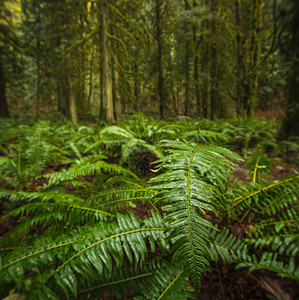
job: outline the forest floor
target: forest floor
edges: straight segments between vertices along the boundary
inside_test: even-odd
[[[288,278],[282,278],[271,272],[264,270],[257,270],[248,275],[248,269],[235,270],[234,265],[212,264],[210,271],[204,274],[201,283],[201,288],[199,293],[197,299],[202,300],[255,300],[270,299],[293,300],[299,300],[299,282]],[[294,166],[286,164],[276,164],[271,168],[271,172],[268,179],[276,180],[288,176],[293,175]],[[138,217],[145,218],[150,216],[150,212],[151,206],[147,203],[136,203],[136,207],[130,210]],[[233,177],[243,181],[249,180],[244,167],[245,162],[241,162],[234,170]],[[235,224],[235,235],[240,234],[240,231],[244,231],[243,224]],[[299,167],[295,167],[295,171],[299,171]],[[145,174],[148,171],[144,170]]]
[[[299,300],[299,282],[288,278],[282,278],[271,272],[264,270],[255,271],[248,275],[248,268],[243,268],[239,270],[235,270],[234,265],[225,265],[221,263],[216,264],[212,262],[210,271],[205,273],[201,281],[201,288],[197,298],[201,300],[247,300],[270,299]],[[274,161],[269,174],[265,174],[265,178],[270,181],[281,179],[290,176],[295,175],[295,172],[299,173],[299,167],[289,162],[294,153],[286,152],[280,161]],[[156,159],[150,151],[140,153],[137,158],[139,164],[138,168],[142,177],[148,177],[153,167],[153,163]],[[128,208],[135,216],[143,219],[149,217],[152,206],[147,202],[136,202],[136,206]],[[43,184],[48,182],[48,179],[41,177],[26,183],[24,190],[27,192],[34,192],[42,189]],[[249,180],[245,166],[246,160],[238,164],[233,173],[233,180],[245,181]],[[10,218],[0,224],[0,238],[10,233],[17,224],[17,218]],[[232,224],[231,232],[239,238],[245,231],[246,224]],[[65,166],[59,165],[46,168],[43,173],[51,173],[59,171]],[[2,215],[2,208],[0,205],[0,218]],[[242,154],[239,148],[239,153]],[[7,188],[7,186],[2,187]]]
[[[248,275],[248,269],[235,270],[234,265],[228,265],[218,264],[220,265],[211,264],[211,271],[205,273],[202,279],[200,292],[197,299],[204,300],[255,300],[270,299],[299,300],[299,283],[294,280],[287,278],[282,278],[269,271],[263,270],[255,271]],[[291,164],[285,163],[280,164],[278,163],[273,165],[267,179],[272,180],[277,180],[285,177],[294,175],[294,170],[299,171],[299,166],[295,166]],[[152,207],[148,204],[138,202],[135,209],[132,210],[136,217],[145,218],[150,216],[150,210]],[[244,166],[246,162],[240,162],[233,172],[233,178],[243,181],[248,181],[247,173]],[[141,164],[144,168],[141,172],[145,174],[150,173],[150,164],[151,158],[147,159],[146,156]],[[290,157],[284,157],[283,162],[288,161]],[[237,227],[235,234],[237,235],[239,231]],[[243,224],[235,224],[241,227]]]
[[[217,265],[211,263],[211,270],[203,275],[200,292],[197,299],[204,300],[255,300],[270,299],[293,300],[299,300],[299,283],[294,280],[287,278],[282,278],[271,272],[264,270],[255,271],[248,275],[248,269],[235,270],[234,265],[224,265],[220,263]],[[295,167],[287,164],[276,164],[271,169],[271,173],[268,175],[270,179],[274,180],[293,175],[294,169],[299,172],[299,167]],[[143,219],[150,216],[151,205],[147,203],[136,202],[136,206],[130,209],[135,216]],[[1,237],[7,235],[17,225],[13,217],[0,224]],[[26,191],[32,192],[41,188],[48,180],[44,178],[39,178],[27,183]],[[233,173],[233,177],[243,181],[249,180],[244,167],[245,162],[241,162],[235,169]],[[145,154],[143,163],[141,161],[142,169],[142,173],[147,174],[150,170],[150,159]],[[235,224],[235,235],[240,234],[240,231],[244,232],[243,224]],[[60,169],[56,167],[46,169],[45,173],[51,173]]]

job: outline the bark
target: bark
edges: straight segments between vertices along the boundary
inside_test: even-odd
[[[40,65],[40,43],[39,38],[38,36],[37,43],[37,96],[36,111],[36,115],[38,119],[40,118],[40,114],[41,114],[40,110],[41,106],[40,92],[41,88],[41,82]]]
[[[92,91],[93,87],[92,83],[93,77],[93,53],[92,51],[90,63],[89,76],[89,88],[88,92],[87,107],[87,112],[89,112],[91,104]]]
[[[164,78],[163,59],[162,55],[163,43],[162,31],[161,20],[161,0],[156,0],[156,33],[157,45],[158,49],[157,50],[157,55],[158,77],[158,86],[159,100],[159,104],[160,118],[164,120],[165,114],[165,109],[166,99],[165,95]]]
[[[187,115],[189,114],[190,102],[190,55],[191,49],[190,45],[189,32],[189,24],[187,20],[184,25],[185,29],[185,39],[186,37],[185,46],[185,106],[184,115],[188,116]],[[185,3],[185,8],[186,10],[190,9],[190,7],[186,1]]]
[[[258,83],[259,79],[260,71],[261,49],[261,35],[263,24],[263,7],[264,5],[263,0],[255,0],[254,3],[254,18],[253,16],[254,27],[252,40],[251,53],[251,67],[252,65],[251,72],[252,72],[251,77],[251,90],[249,100],[249,109],[248,113],[249,117],[254,117],[254,111],[257,104]]]
[[[140,81],[139,74],[138,65],[135,61],[134,66],[135,77],[134,80],[134,111],[137,112],[138,112],[138,102],[140,91]]]
[[[114,63],[113,66],[113,98],[114,110],[114,114],[115,120],[121,120],[122,108],[121,103],[121,99],[119,89],[119,75],[118,71],[116,67],[116,63]],[[115,60],[117,63],[117,56],[115,56]]]
[[[216,24],[215,20],[212,20],[211,29],[211,119],[214,120],[217,118],[218,112],[219,101],[218,84],[218,67],[217,54],[216,37],[215,39],[216,31]],[[213,13],[216,14],[217,4],[216,0],[212,0],[211,7]]]
[[[73,124],[77,124],[77,119],[76,104],[74,92],[73,73],[73,68],[72,64],[71,53],[69,52],[68,54],[65,50],[64,56],[65,55],[64,59],[65,61],[65,77],[67,92],[67,101],[68,115]],[[70,39],[69,20],[69,16],[67,4],[65,0],[63,1],[64,15],[64,26],[65,28],[64,33],[66,41],[65,44],[65,49],[69,48],[71,44]]]
[[[292,136],[299,136],[299,107],[298,103],[299,87],[299,5],[294,3],[292,9],[292,16],[290,32],[289,41],[287,41],[287,55],[288,59],[291,58],[291,61],[289,61],[290,69],[289,80],[288,78],[289,87],[286,111],[286,116],[283,122],[282,127],[280,131],[280,138],[286,138]]]
[[[72,62],[70,57],[68,57],[67,60],[67,73],[68,91],[68,103],[70,120],[71,120],[73,124],[78,124],[77,119],[76,104],[74,92],[73,83],[72,72],[73,74],[72,67]]]
[[[40,117],[41,111],[40,113],[41,105],[41,97],[40,99],[41,91],[41,81],[40,62],[41,59],[40,54],[41,51],[40,46],[40,4],[38,1],[37,12],[37,16],[36,20],[37,28],[37,34],[36,53],[36,60],[37,74],[36,72],[37,77],[36,88],[37,88],[36,99],[36,116],[38,120]]]
[[[106,122],[110,122],[114,121],[113,96],[112,70],[111,63],[110,43],[107,35],[108,29],[108,4],[107,0],[99,0],[100,21],[101,25],[100,32],[100,48],[101,58],[100,62],[101,70],[101,102],[100,119]]]
[[[1,59],[2,59],[0,54],[0,117],[8,117],[10,116],[7,103],[6,94],[6,84],[4,76],[4,72]]]
[[[197,40],[197,28],[195,24],[193,24],[193,35],[194,55],[194,74],[195,88],[196,108],[196,112],[197,116],[202,117],[203,117],[202,103],[201,92],[200,94],[199,76],[199,72],[198,68],[199,64],[199,53],[198,55],[200,41]],[[196,6],[196,2],[194,0],[194,7]]]
[[[211,37],[212,36],[208,35],[204,42],[205,46],[205,50],[203,64],[203,69],[206,70],[206,78],[204,82],[204,86],[203,105],[203,113],[204,117],[210,119],[211,117],[211,82],[212,84],[211,75]],[[209,29],[209,25],[207,25],[207,32]]]
[[[242,25],[241,4],[241,0],[236,0],[235,3],[236,15],[237,35],[236,33],[237,49],[237,72],[236,85],[237,83],[236,90],[237,114],[244,116],[244,109],[245,109],[243,101],[244,95],[244,73],[245,69],[244,60],[244,40],[242,36]]]

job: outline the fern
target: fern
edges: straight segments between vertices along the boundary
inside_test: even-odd
[[[248,272],[250,273],[255,270],[261,269],[265,269],[274,272],[278,275],[282,277],[286,277],[298,280],[299,276],[299,269],[298,265],[296,268],[296,262],[294,259],[290,259],[289,263],[287,264],[282,261],[277,260],[277,253],[270,252],[266,251],[267,252],[264,252],[261,258],[258,258],[254,255],[248,257],[247,261],[239,263],[236,267],[237,268],[247,267],[249,268]]]
[[[218,230],[212,230],[212,235],[214,238],[214,242],[211,247],[210,252],[211,260],[215,262],[221,261],[224,263],[231,264],[246,260],[248,256],[248,245],[242,240],[238,240],[237,237],[230,233],[229,229],[225,227],[224,229],[219,232]]]
[[[260,185],[252,185],[254,191],[238,197],[233,200],[227,210],[233,214],[237,213],[241,215],[241,220],[244,220],[245,216],[249,221],[254,218],[265,215],[270,216],[277,215],[277,212],[282,211],[287,207],[290,207],[295,204],[299,195],[299,176],[295,176],[289,178],[266,185],[261,187]]]
[[[267,165],[267,159],[261,161],[260,155],[253,155],[252,166],[256,174],[254,183],[240,182],[230,186],[228,180],[235,161],[240,160],[239,156],[226,149],[212,145],[224,144],[230,147],[242,147],[245,154],[249,148],[273,147],[273,124],[265,121],[221,120],[214,122],[207,120],[192,120],[169,123],[137,114],[111,126],[92,128],[84,126],[55,125],[45,122],[23,125],[19,123],[1,124],[0,150],[5,156],[0,158],[2,184],[9,189],[0,189],[0,195],[5,213],[1,218],[1,222],[12,221],[15,226],[9,233],[1,238],[0,293],[18,292],[26,295],[28,299],[102,298],[139,299],[191,299],[194,291],[190,281],[191,276],[194,287],[198,290],[202,273],[208,270],[209,261],[226,263],[238,268],[247,268],[250,272],[260,269],[267,269],[279,275],[295,279],[299,273],[295,263],[298,259],[298,176],[268,183],[258,176],[261,166]],[[133,162],[134,153],[149,151],[159,158],[156,169],[157,175],[148,182],[147,178],[139,178],[131,171],[123,167]],[[32,190],[21,184],[41,176],[47,183]],[[245,229],[241,238],[232,235],[231,224],[237,223]],[[206,143],[200,145],[184,141],[158,141],[162,138],[176,138],[187,137],[193,141]],[[138,215],[138,205],[145,209],[152,208],[151,217],[146,212],[140,219],[133,215],[132,211]],[[43,174],[50,164],[57,172]],[[19,187],[16,191],[9,190],[11,186]],[[213,223],[208,221],[213,214]]]
[[[223,156],[233,159],[239,159],[239,157],[231,152],[222,148],[192,144],[185,142],[163,141],[160,146],[174,150],[167,150],[171,153],[165,159],[161,161],[160,169],[165,169],[165,173],[151,180],[154,189],[160,190],[154,198],[159,203],[163,204],[163,210],[170,212],[163,221],[166,225],[166,231],[171,233],[169,237],[172,241],[176,259],[184,262],[184,267],[188,273],[192,275],[196,287],[199,287],[201,274],[207,269],[208,263],[210,245],[212,241],[212,237],[208,229],[213,225],[204,219],[206,212],[211,211],[218,214],[218,210],[224,208],[224,202],[221,193],[221,189],[225,189],[226,179],[234,164]]]
[[[80,160],[73,164],[69,169],[65,169],[59,172],[46,174],[42,177],[50,178],[49,183],[46,187],[52,186],[53,185],[62,184],[66,182],[74,184],[79,181],[79,185],[81,180],[77,177],[91,176],[103,171],[108,173],[123,174],[136,178],[137,176],[132,172],[118,165],[108,163],[103,160],[104,156],[100,155],[94,156],[89,156]]]
[[[104,128],[101,132],[101,137],[104,143],[111,142],[119,144],[122,144],[121,153],[121,160],[122,164],[125,161],[140,148],[140,147],[151,151],[155,154],[157,158],[162,158],[163,154],[158,148],[153,145],[147,143],[145,140],[135,137],[134,133],[129,130],[116,126],[111,126]]]
[[[46,237],[36,241],[34,245],[27,250],[23,245],[22,249],[13,250],[5,259],[0,267],[2,280],[7,284],[13,280],[20,290],[23,286],[22,280],[25,270],[33,270],[36,274],[32,291],[33,295],[38,291],[40,299],[45,298],[48,292],[48,289],[56,285],[60,287],[68,297],[70,290],[76,297],[78,280],[72,270],[76,270],[77,273],[86,278],[94,275],[94,269],[99,277],[106,269],[111,273],[113,268],[121,268],[127,259],[131,266],[135,264],[136,268],[143,266],[148,253],[147,247],[145,241],[147,240],[150,246],[151,252],[155,252],[155,244],[157,244],[163,253],[168,252],[169,247],[166,241],[164,232],[165,228],[161,224],[161,219],[158,214],[153,214],[153,218],[144,221],[140,221],[131,214],[126,216],[121,215],[117,216],[117,223],[109,223],[105,225],[84,226],[72,231],[67,235],[61,236],[54,240],[50,237]],[[39,272],[39,267],[43,267],[43,272]],[[66,250],[61,251],[62,248]]]

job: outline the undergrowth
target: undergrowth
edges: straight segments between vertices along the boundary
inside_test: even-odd
[[[0,294],[5,295],[15,293],[26,295],[27,299],[92,299],[96,298],[143,299],[191,299],[199,292],[202,273],[209,271],[210,261],[230,264],[236,268],[247,268],[249,273],[262,268],[281,276],[298,280],[298,213],[299,175],[294,171],[293,176],[272,181],[263,176],[269,174],[273,161],[283,161],[283,156],[289,151],[295,154],[299,147],[294,139],[278,143],[275,138],[276,125],[262,120],[220,120],[216,122],[205,120],[192,120],[172,122],[157,121],[140,114],[126,117],[123,121],[105,127],[74,126],[43,121],[26,123],[2,119],[0,127],[1,204],[2,208],[0,286]],[[249,180],[245,182],[231,179],[232,170],[245,159]],[[150,212],[140,218],[135,213],[138,202],[149,206]],[[151,157],[147,172],[141,172],[142,164],[136,164],[137,157]],[[237,226],[244,229],[238,236],[233,229]],[[7,231],[5,224],[12,224]]]

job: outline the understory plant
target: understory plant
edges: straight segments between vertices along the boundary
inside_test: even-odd
[[[215,135],[213,143],[196,143],[184,140],[147,140],[145,136],[134,133],[132,128],[123,128],[113,125],[103,129],[84,127],[70,128],[62,127],[48,139],[63,153],[56,168],[48,158],[43,166],[51,169],[45,173],[41,168],[34,178],[45,183],[33,190],[26,187],[22,189],[0,188],[0,196],[5,212],[1,217],[2,224],[13,223],[13,228],[1,234],[0,293],[4,295],[15,293],[25,295],[27,299],[93,299],[97,298],[140,299],[189,299],[195,297],[199,291],[202,274],[209,270],[210,262],[223,262],[237,268],[247,268],[250,272],[260,269],[266,269],[282,276],[298,280],[298,213],[299,175],[272,182],[261,180],[230,186],[230,175],[237,162],[243,159],[236,153],[214,144],[220,136]],[[138,177],[135,173],[124,166],[122,161],[109,156],[108,148],[129,143],[131,139],[142,144],[155,153],[159,153],[151,179]],[[73,145],[64,145],[61,138],[67,134]],[[244,229],[239,236],[233,231],[236,225]],[[163,130],[174,129],[164,123],[159,125]],[[147,208],[141,216],[137,207]],[[142,128],[151,128],[147,119]],[[255,162],[253,172],[258,169],[259,164]],[[94,136],[100,137],[98,142]]]

